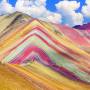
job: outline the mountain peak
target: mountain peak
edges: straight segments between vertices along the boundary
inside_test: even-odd
[[[74,28],[82,30],[90,30],[90,23],[89,23],[82,25],[78,25],[74,26]]]

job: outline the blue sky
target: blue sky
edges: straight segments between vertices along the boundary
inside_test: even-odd
[[[8,0],[8,2],[14,6],[15,6],[15,4],[17,0]]]
[[[87,23],[90,22],[90,16],[89,12],[90,6],[90,2],[89,2],[90,0],[45,0],[47,1],[43,0],[40,1],[44,1],[45,1],[45,2],[45,6],[43,3],[44,9],[42,9],[42,13],[44,13],[43,11],[46,7],[47,11],[44,12],[47,13],[49,12],[49,14],[47,15],[46,16],[46,18],[50,19],[50,21],[52,21],[56,19],[55,23],[56,22],[57,22],[59,23],[58,17],[61,21],[60,22],[60,23],[65,24],[69,24],[69,25],[73,26],[77,24]],[[19,0],[7,0],[7,2],[13,6],[14,8],[16,4],[16,2],[21,1]],[[29,15],[36,16],[33,13],[32,13]],[[64,4],[66,4],[67,8],[66,9]],[[75,6],[73,9],[72,5],[76,5]],[[40,13],[39,11],[41,10],[37,9],[36,10]],[[43,15],[41,14],[41,16],[44,16],[45,18],[45,15]],[[39,1],[39,3],[41,2],[38,0],[35,1]],[[62,4],[59,3],[62,2]],[[55,5],[58,4],[57,6]],[[10,5],[9,6],[11,9]],[[72,8],[69,7],[71,6]],[[78,8],[75,7],[77,6]],[[49,16],[48,18],[48,15],[50,15]],[[31,0],[33,1],[35,0]],[[79,4],[80,2],[80,6]],[[19,6],[18,4],[17,6]],[[75,19],[74,17],[75,15]],[[39,17],[41,18],[43,17]],[[3,0],[0,0],[1,1]]]
[[[47,6],[47,10],[48,9],[51,11],[55,12],[56,10],[55,4],[59,2],[60,1],[64,1],[62,0],[47,0],[46,4],[47,3],[46,8]],[[85,3],[86,0],[75,0],[81,3],[79,4],[81,4],[79,9],[76,11],[80,12],[82,7]],[[15,6],[15,4],[17,0],[8,0],[8,2],[14,6]],[[74,0],[72,0],[72,1],[73,1]]]

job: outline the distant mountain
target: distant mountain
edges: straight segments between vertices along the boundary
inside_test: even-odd
[[[64,75],[62,76],[69,77],[67,79],[85,82],[88,83],[90,83],[90,35],[88,30],[87,30],[84,32],[65,26],[60,24],[56,24],[42,21],[31,17],[25,14],[18,12],[16,12],[9,15],[0,16],[0,59],[1,63],[7,63],[12,64],[11,67],[14,63],[16,65],[16,64],[20,65],[25,66],[25,69],[18,66],[16,66],[15,65],[16,70],[17,68],[23,72],[21,76],[27,76],[26,74],[28,74],[28,75],[28,79],[30,74],[30,80],[35,80],[35,84],[36,82],[43,87],[44,85],[52,85],[51,88],[47,89],[46,90],[59,90],[64,89],[59,85],[61,84],[55,85],[57,84],[53,82],[55,81],[56,82],[56,80],[60,80],[59,77],[59,75]],[[51,81],[53,79],[53,75],[52,71],[53,69],[53,72],[58,72],[58,78],[55,78],[54,81]],[[75,88],[75,90],[76,90],[75,86],[72,85],[72,89],[69,89],[72,90]],[[59,83],[59,82],[66,83],[65,81],[57,81]],[[35,64],[33,64],[31,65],[32,62],[38,62]],[[82,86],[81,84],[81,88],[77,89],[79,90],[83,87]],[[65,90],[68,89],[69,87],[68,85],[68,88],[65,88]],[[52,79],[48,80],[50,77]],[[41,84],[43,83],[41,82],[47,82],[45,83]],[[24,71],[26,73],[24,74],[23,75]],[[53,89],[52,88],[53,86],[55,88]],[[86,89],[84,90],[88,90],[90,89]],[[47,86],[47,88],[50,87],[48,86]],[[40,67],[40,68],[37,67],[41,66]],[[47,75],[48,73],[49,75],[49,76]],[[46,77],[48,78],[47,80]],[[40,83],[39,81],[40,79]]]
[[[87,24],[74,26],[74,28],[82,30],[90,30],[90,23]]]

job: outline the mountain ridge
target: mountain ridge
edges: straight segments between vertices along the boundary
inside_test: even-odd
[[[89,61],[90,57],[90,40],[89,31],[87,30],[85,30],[85,32],[75,29],[68,27],[63,25],[46,22],[28,16],[25,14],[16,12],[14,13],[13,13],[8,16],[3,17],[4,19],[0,21],[0,59],[1,63],[6,64],[10,63],[13,67],[14,64],[22,66],[24,65],[27,67],[27,65],[32,63],[37,62],[44,66],[44,68],[47,67],[58,73],[63,76],[73,81],[83,83],[85,84],[90,83],[90,71],[89,69],[90,65]],[[20,68],[19,69],[22,71],[24,67]],[[18,68],[19,66],[18,66],[14,68]],[[28,66],[28,68],[32,68],[29,66]],[[25,71],[26,73],[27,69],[26,67],[26,71]],[[60,89],[59,85],[58,88]],[[29,73],[29,69],[28,70]]]
[[[90,30],[90,23],[86,23],[88,24],[78,25],[74,26],[73,28],[79,29],[82,30]]]

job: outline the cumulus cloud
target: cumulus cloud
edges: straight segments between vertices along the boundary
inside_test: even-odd
[[[32,16],[32,17],[41,19],[42,20],[49,21],[47,22],[60,23],[61,22],[61,18],[62,18],[60,14],[58,13],[53,12],[49,11],[46,7],[46,0],[17,0],[15,7],[13,7],[10,3],[9,5],[8,0],[2,0],[2,2],[0,4],[0,15],[8,13],[12,13],[16,11],[19,11],[27,14]]]
[[[14,11],[14,7],[10,4],[6,1],[8,0],[2,0],[0,4],[0,15],[8,13],[12,13]]]
[[[86,0],[86,6],[85,4],[82,8],[82,13],[83,13],[85,17],[90,17],[90,12],[89,14],[90,10],[90,0]]]
[[[56,5],[56,6],[58,10],[62,15],[63,19],[64,17],[64,22],[65,24],[69,24],[70,26],[79,25],[79,24],[82,25],[83,23],[83,15],[81,13],[77,13],[76,10],[80,7],[80,3],[76,1],[63,0],[65,1],[61,1],[57,4]]]
[[[47,10],[46,5],[46,0],[17,0],[16,7],[15,5],[15,10],[18,11],[25,13],[32,16],[36,18],[40,18],[39,19],[51,22],[56,23],[60,23],[61,21],[61,15],[57,13],[49,12],[51,11]]]
[[[47,15],[47,19],[51,22],[56,23],[59,22],[57,21],[62,22],[61,18],[63,17],[59,14],[55,13],[54,13],[48,16]]]
[[[80,7],[80,3],[77,3],[79,2],[72,0],[74,1],[69,0],[65,0],[61,1],[60,2],[56,4],[57,11],[56,12],[52,12],[47,9],[46,6],[46,0],[17,0],[15,7],[14,7],[6,1],[9,1],[7,0],[2,0],[2,2],[0,4],[0,14],[11,13],[17,11],[25,13],[35,18],[38,18],[42,20],[54,23],[63,23],[67,25],[72,26],[80,24],[80,26],[83,22],[83,15],[80,13],[76,13],[76,10]]]

